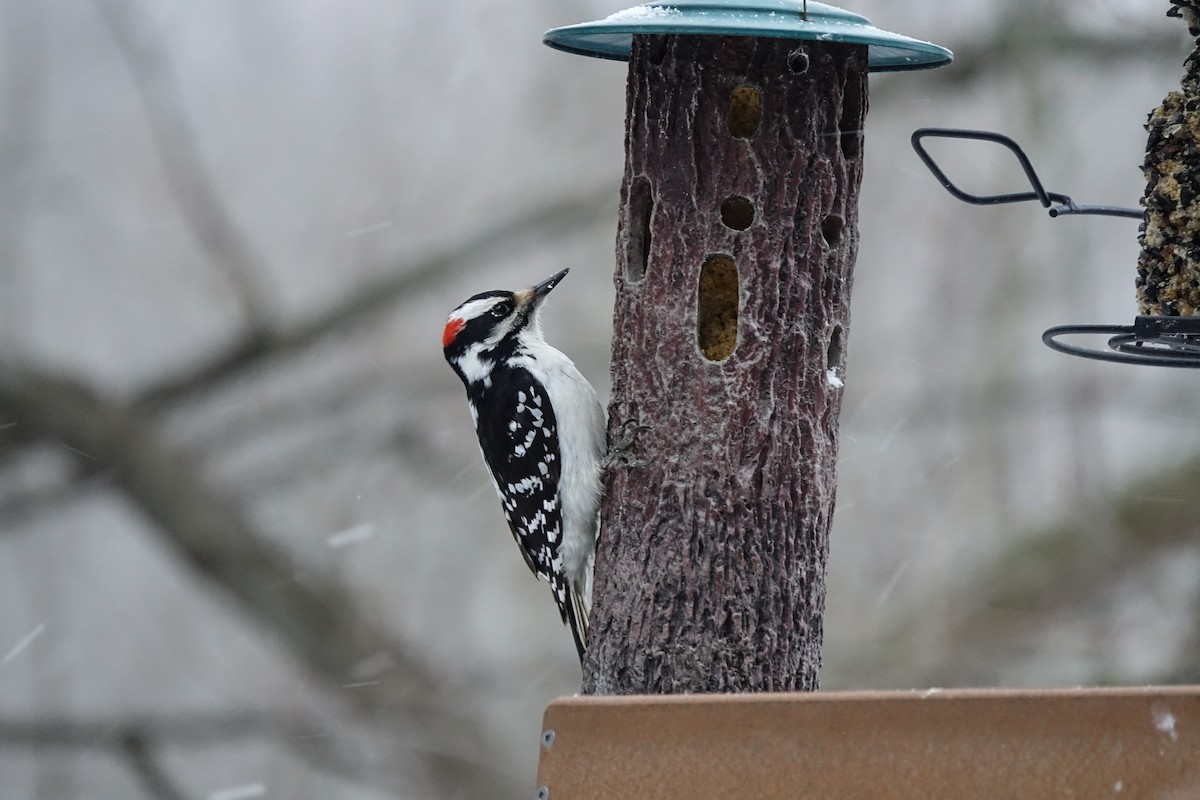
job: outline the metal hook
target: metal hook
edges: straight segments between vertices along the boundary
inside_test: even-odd
[[[1143,218],[1143,210],[1135,208],[1095,205],[1079,205],[1068,195],[1047,191],[1038,176],[1028,156],[1018,143],[1011,138],[998,133],[978,130],[943,128],[921,128],[913,132],[911,139],[912,146],[924,164],[947,191],[961,201],[976,205],[993,205],[1037,200],[1045,207],[1052,218],[1068,215],[1101,215],[1139,219]],[[975,195],[962,190],[954,184],[926,150],[922,140],[928,137],[990,141],[1000,144],[1009,149],[1017,158],[1033,191],[990,195]]]

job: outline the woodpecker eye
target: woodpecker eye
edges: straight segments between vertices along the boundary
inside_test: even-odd
[[[506,309],[503,305],[499,305],[494,308],[490,312],[492,316],[497,318],[501,318],[505,317],[508,313]]]

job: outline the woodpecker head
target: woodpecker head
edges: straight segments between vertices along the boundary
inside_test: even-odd
[[[547,279],[526,289],[514,292],[504,291],[489,291],[471,297],[451,312],[443,329],[442,339],[444,356],[467,385],[479,382],[490,383],[490,370],[496,362],[510,357],[518,351],[523,340],[542,339],[537,313],[545,297],[570,271],[565,269]]]

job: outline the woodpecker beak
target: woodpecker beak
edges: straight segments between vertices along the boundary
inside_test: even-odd
[[[531,311],[537,308],[543,299],[568,273],[570,269],[564,269],[547,279],[527,289],[514,293],[519,306],[524,310]]]

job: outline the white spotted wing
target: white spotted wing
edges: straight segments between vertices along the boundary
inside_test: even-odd
[[[508,524],[530,569],[538,576],[550,581],[561,608],[566,598],[566,586],[560,586],[562,568],[559,552],[562,524],[557,494],[561,463],[557,442],[555,414],[545,391],[525,369],[509,370],[490,390],[491,397],[487,401],[488,414],[479,416],[476,424],[482,451],[497,489]]]

